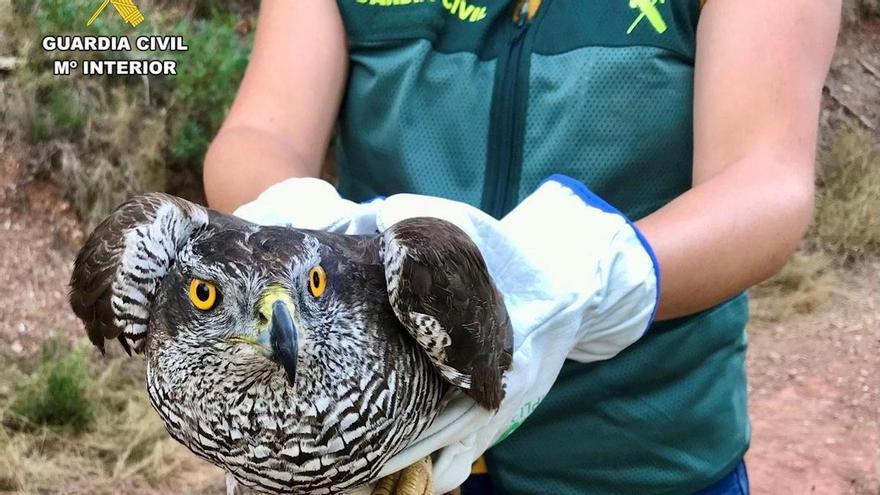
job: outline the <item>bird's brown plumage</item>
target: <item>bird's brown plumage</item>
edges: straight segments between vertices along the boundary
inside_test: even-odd
[[[480,404],[489,409],[497,409],[504,395],[502,376],[512,362],[512,328],[502,296],[493,285],[485,262],[479,250],[466,233],[451,223],[434,218],[418,217],[397,222],[383,234],[383,251],[385,258],[386,276],[389,280],[389,299],[399,319],[432,358],[443,376],[453,384],[461,387]],[[390,279],[400,277],[399,285]]]
[[[461,388],[485,408],[497,408],[504,395],[502,375],[511,363],[511,329],[504,302],[494,285],[478,249],[463,231],[443,220],[428,217],[403,220],[381,234],[353,236],[280,227],[263,227],[162,194],[148,194],[123,204],[91,234],[76,260],[71,281],[70,303],[94,344],[103,350],[106,339],[118,339],[126,349],[146,353],[149,363],[146,381],[150,399],[171,434],[197,454],[232,472],[239,482],[269,492],[328,493],[374,481],[385,461],[419,438],[441,410],[450,383]],[[295,312],[299,347],[289,349],[300,363],[292,373],[260,349],[259,300],[277,286]],[[194,305],[185,289],[192,280],[206,277],[220,291],[217,306],[206,310]],[[320,296],[309,292],[306,274],[317,265],[325,271],[327,288]]]
[[[129,355],[133,343],[138,351],[142,347],[125,336],[127,322],[113,305],[113,286],[120,277],[136,278],[136,274],[120,275],[122,256],[126,249],[126,235],[133,229],[145,229],[157,223],[157,214],[163,210],[176,209],[178,214],[168,217],[179,223],[176,229],[171,225],[166,225],[162,232],[169,237],[164,240],[175,248],[188,240],[193,231],[207,223],[207,210],[182,199],[162,193],[151,193],[136,197],[122,204],[95,229],[79,252],[75,262],[70,284],[70,303],[75,314],[83,321],[90,341],[103,352],[105,340],[118,340]],[[159,271],[168,269],[174,261],[176,250],[165,247],[165,259],[153,259]],[[147,249],[139,250],[142,256],[156,256]],[[130,334],[136,340],[146,335]],[[146,321],[142,325],[145,334]],[[158,273],[159,279],[165,273]],[[148,298],[154,295],[148,291]]]

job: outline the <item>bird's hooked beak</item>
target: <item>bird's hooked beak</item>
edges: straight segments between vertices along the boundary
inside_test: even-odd
[[[286,289],[277,285],[273,285],[266,289],[258,304],[257,312],[262,322],[258,327],[256,337],[248,336],[234,336],[227,341],[234,344],[245,344],[257,347],[264,356],[279,364],[284,368],[289,384],[294,384],[297,370],[298,352],[298,332],[291,313],[295,312],[294,304]]]
[[[263,332],[260,336],[268,334],[269,342],[273,360],[279,363],[285,370],[289,384],[294,384],[297,369],[298,351],[298,333],[293,321],[288,305],[283,301],[277,300],[272,305],[272,312],[269,324],[269,332]]]

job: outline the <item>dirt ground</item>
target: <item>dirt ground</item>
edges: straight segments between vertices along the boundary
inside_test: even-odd
[[[747,458],[754,494],[839,494],[880,495],[880,289],[880,263],[873,263],[858,270],[839,273],[840,285],[818,313],[793,319],[782,324],[753,324],[750,328],[750,347],[748,357],[750,388],[750,413],[753,429],[752,446]]]
[[[826,107],[823,117],[824,123],[843,117],[849,120],[858,122],[858,125],[880,135],[880,33],[880,19],[874,19],[848,29],[841,34],[825,87]]]

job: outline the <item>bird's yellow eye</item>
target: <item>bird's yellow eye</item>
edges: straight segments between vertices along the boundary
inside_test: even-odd
[[[205,311],[212,309],[215,305],[217,301],[217,290],[213,283],[203,280],[194,278],[190,283],[189,294],[191,301],[196,308],[200,310]]]
[[[310,270],[308,284],[309,282],[309,290],[314,297],[320,297],[324,292],[326,288],[326,274],[323,268],[318,265]]]

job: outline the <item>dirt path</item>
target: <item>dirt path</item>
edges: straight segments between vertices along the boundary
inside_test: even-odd
[[[43,341],[75,326],[76,320],[66,303],[67,284],[76,246],[82,240],[82,230],[71,210],[70,204],[60,198],[56,188],[46,182],[27,179],[31,174],[23,170],[27,161],[21,146],[14,146],[0,133],[0,280],[5,281],[0,286],[0,338],[14,355],[28,356],[37,351]]]
[[[880,495],[880,263],[874,263],[856,272],[842,273],[840,286],[818,314],[775,325],[753,325],[750,334],[749,368],[750,382],[750,411],[753,428],[752,446],[747,459],[754,492],[759,495],[841,494]]]

